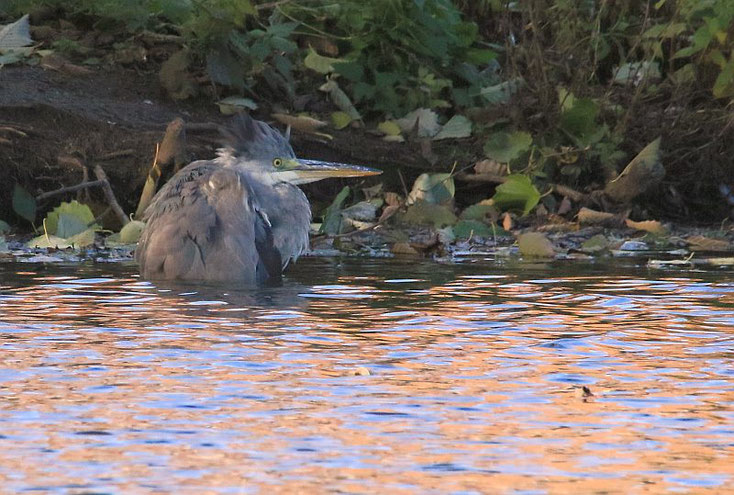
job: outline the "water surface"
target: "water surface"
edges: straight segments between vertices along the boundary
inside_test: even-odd
[[[388,260],[334,260],[306,258],[289,274],[286,287],[258,291],[140,282],[132,265],[103,264],[76,266],[0,264],[0,484],[2,493],[595,493],[722,493],[734,486],[734,283],[731,272],[649,271],[629,260],[609,266],[559,264],[505,266],[478,261],[454,265]]]

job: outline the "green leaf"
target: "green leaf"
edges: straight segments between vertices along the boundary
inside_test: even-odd
[[[364,76],[364,68],[360,63],[356,62],[343,62],[339,63],[333,62],[333,69],[339,74],[343,76],[347,79],[353,82],[357,82],[362,80]]]
[[[95,219],[90,207],[75,200],[70,202],[64,202],[52,210],[46,217],[45,226],[46,230],[49,234],[56,235],[63,238],[67,238],[79,233],[89,228],[94,223]]]
[[[335,71],[334,65],[344,61],[341,59],[323,56],[319,54],[311,48],[309,48],[309,52],[304,60],[304,66],[321,74],[328,74]]]
[[[545,235],[539,232],[528,232],[518,236],[518,246],[521,254],[526,257],[553,258],[555,255],[555,250],[552,244]]]
[[[492,199],[495,205],[502,210],[517,210],[522,211],[522,215],[526,215],[536,206],[540,199],[540,193],[531,182],[530,178],[524,175],[515,174],[508,176],[506,182],[498,186]]]
[[[120,238],[120,242],[124,244],[132,244],[137,243],[140,237],[145,226],[144,222],[136,220],[130,222],[123,226],[119,234]]]
[[[465,57],[466,61],[479,66],[485,65],[497,58],[497,54],[495,51],[488,49],[476,49],[472,48],[467,50]]]
[[[474,237],[487,238],[492,237],[493,233],[492,228],[483,222],[475,220],[461,220],[454,225],[453,230],[455,237],[461,239],[466,239]]]
[[[562,112],[560,120],[560,127],[567,133],[577,141],[580,146],[584,147],[599,141],[604,136],[606,129],[602,126],[598,126],[596,121],[599,111],[599,106],[593,100],[585,98],[576,98],[573,102],[573,106],[567,110]]]
[[[524,80],[521,78],[515,78],[515,79],[494,85],[481,88],[479,95],[483,97],[488,103],[495,104],[500,104],[509,102],[510,98],[524,85]]]
[[[512,134],[504,132],[497,132],[492,135],[485,144],[484,149],[486,156],[503,163],[507,163],[520,156],[525,152],[529,150],[532,143],[532,137],[529,133],[517,131]]]
[[[726,98],[734,96],[734,54],[723,67],[716,80],[713,87],[713,95],[717,98]]]
[[[343,205],[350,193],[350,186],[345,186],[338,194],[325,212],[323,222],[319,232],[332,235],[338,234],[341,227],[341,213]]]
[[[244,88],[244,81],[245,71],[242,63],[226,49],[211,50],[207,56],[207,72],[212,81],[216,83],[240,89]]]
[[[71,247],[71,243],[67,240],[53,235],[43,234],[39,236],[30,240],[26,245],[31,248],[38,248],[49,249],[47,248],[65,249]]]
[[[406,223],[412,224],[431,225],[437,228],[443,227],[449,225],[454,225],[458,220],[451,208],[445,205],[432,204],[424,201],[419,201],[414,204],[409,206],[405,214],[401,216],[401,220]]]
[[[433,140],[450,139],[456,139],[470,137],[472,132],[472,124],[470,120],[461,115],[454,115],[441,129],[437,135],[433,137]]]
[[[340,88],[338,84],[334,79],[331,79],[318,88],[320,90],[328,93],[331,100],[340,110],[346,113],[354,120],[361,120],[361,116],[357,109],[344,91]]]
[[[87,224],[78,217],[68,213],[59,213],[57,219],[57,225],[54,233],[59,237],[65,238],[69,238],[87,229]]]
[[[95,237],[95,233],[93,229],[88,229],[68,238],[63,238],[49,234],[44,234],[30,240],[27,244],[28,247],[33,248],[49,248],[64,249],[73,248],[77,249],[88,246],[94,243]]]
[[[469,206],[461,213],[460,218],[463,220],[470,220],[483,221],[489,217],[498,216],[497,208],[493,205],[482,202]]]
[[[13,190],[12,203],[13,210],[21,217],[32,223],[35,221],[37,205],[34,197],[23,187],[16,183]]]
[[[2,220],[0,220],[0,234],[2,234],[8,232],[10,229],[10,225],[6,222]]]
[[[408,204],[422,201],[433,204],[441,204],[450,202],[454,198],[455,192],[455,185],[451,174],[445,173],[439,173],[435,174],[423,173],[417,178],[407,199]]]
[[[3,253],[8,251],[8,247],[7,243],[5,239],[1,234],[0,236],[0,253]]]
[[[388,136],[397,136],[401,135],[401,130],[399,125],[395,121],[391,120],[387,120],[378,124],[377,129],[384,134]]]

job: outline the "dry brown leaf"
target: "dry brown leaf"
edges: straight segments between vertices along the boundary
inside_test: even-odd
[[[398,242],[392,245],[391,251],[393,254],[400,255],[417,255],[420,253],[407,242]]]
[[[512,218],[510,214],[506,212],[504,215],[502,223],[503,229],[506,231],[511,231],[513,226],[513,222]]]
[[[628,219],[626,219],[625,222],[628,227],[632,229],[643,231],[658,235],[665,235],[667,232],[666,228],[658,221],[652,220],[636,222]]]
[[[685,239],[689,246],[692,251],[708,251],[719,252],[732,250],[732,245],[725,240],[709,238],[704,236],[695,236]]]
[[[582,207],[577,216],[579,223],[587,225],[595,225],[613,227],[618,227],[622,225],[625,219],[624,216],[605,212],[601,212],[584,207]]]
[[[534,257],[551,258],[555,256],[555,250],[552,243],[550,241],[545,235],[539,232],[528,232],[518,236],[517,240],[520,252],[523,256],[530,257]]]
[[[398,212],[400,207],[399,205],[389,205],[384,208],[378,220],[378,224],[384,222],[390,218]]]
[[[572,203],[570,199],[566,196],[565,195],[559,206],[557,212],[558,215],[564,215],[572,210]]]
[[[665,174],[665,169],[661,162],[660,155],[661,138],[658,138],[649,144],[633,158],[627,166],[617,177],[606,184],[604,192],[609,198],[619,203],[628,203],[644,192],[659,184]]]
[[[487,174],[501,176],[507,176],[507,165],[496,161],[491,159],[485,159],[477,162],[474,167],[475,173],[480,174]]]
[[[326,122],[306,116],[300,116],[278,113],[274,113],[270,115],[281,123],[290,126],[294,129],[302,132],[316,134],[317,130],[327,125]]]
[[[392,206],[399,206],[402,204],[402,200],[399,194],[392,192],[386,192],[384,196],[385,202],[387,205]]]

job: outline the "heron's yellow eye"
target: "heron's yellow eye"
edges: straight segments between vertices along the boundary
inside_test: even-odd
[[[272,163],[275,168],[279,168],[283,165],[283,161],[279,158],[275,158]]]

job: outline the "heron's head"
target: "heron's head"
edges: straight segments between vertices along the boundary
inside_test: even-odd
[[[328,178],[347,177],[359,177],[377,175],[382,171],[366,167],[349,164],[291,158],[274,158],[271,163],[272,170],[270,172],[275,182],[287,182],[293,184],[304,184]]]
[[[289,141],[289,131],[285,136],[264,122],[258,121],[245,114],[238,114],[232,121],[224,133],[226,144],[220,155],[229,165],[243,167],[250,173],[257,173],[266,177],[272,182],[286,182],[294,184],[303,184],[328,178],[343,177],[360,177],[380,174],[382,171],[362,166],[313,160],[297,159]]]

